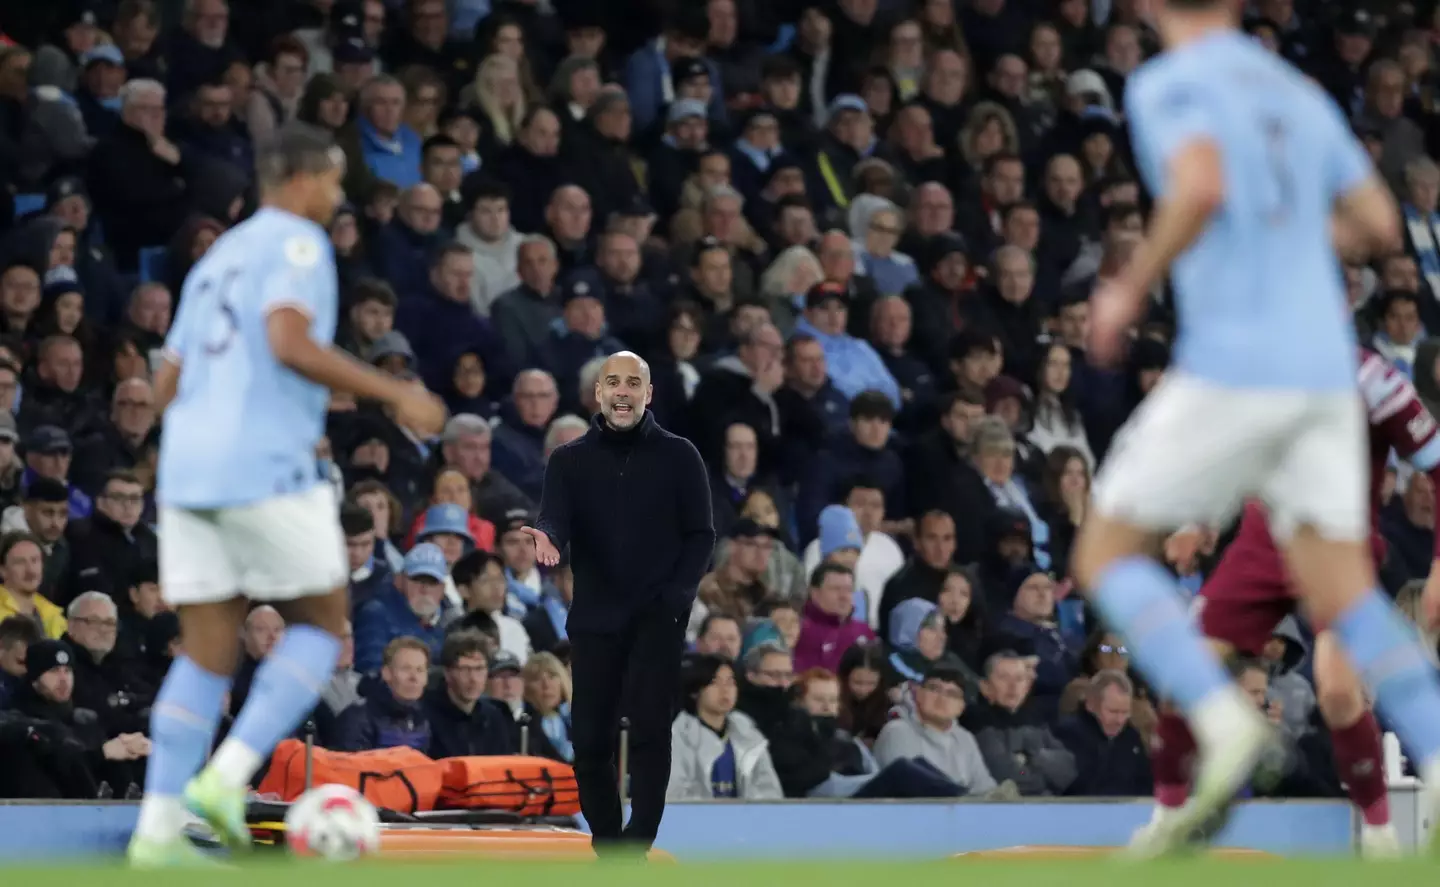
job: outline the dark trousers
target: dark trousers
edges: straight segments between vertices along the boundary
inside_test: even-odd
[[[851,797],[857,798],[893,799],[958,797],[966,794],[965,790],[924,759],[918,757],[910,759],[898,759],[883,768]]]
[[[671,725],[675,712],[686,621],[658,602],[637,614],[619,631],[601,633],[569,630],[573,678],[572,731],[575,770],[583,813],[591,830],[597,855],[613,849],[648,849],[656,838],[663,814],[671,764]],[[630,719],[628,760],[632,814],[628,826],[624,825],[618,775],[619,723],[622,714]]]

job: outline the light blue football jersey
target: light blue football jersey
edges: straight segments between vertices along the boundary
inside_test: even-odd
[[[1218,145],[1224,168],[1224,203],[1201,236],[1171,267],[1179,326],[1174,355],[1175,367],[1190,375],[1225,387],[1315,391],[1354,390],[1357,369],[1355,336],[1329,224],[1335,199],[1372,175],[1371,162],[1328,95],[1254,40],[1234,31],[1212,35],[1162,54],[1140,68],[1126,87],[1125,103],[1137,164],[1152,192],[1164,199],[1169,161],[1183,146],[1203,138]]]
[[[220,237],[189,274],[183,287],[179,310],[166,342],[167,356],[181,365],[177,394],[165,414],[157,475],[157,497],[163,505],[194,509],[231,507],[303,491],[320,482],[314,451],[323,433],[329,391],[282,366],[271,352],[266,329],[267,315],[278,306],[294,306],[310,316],[310,338],[324,346],[332,344],[337,323],[338,285],[333,251],[326,230],[311,221],[268,206]]]

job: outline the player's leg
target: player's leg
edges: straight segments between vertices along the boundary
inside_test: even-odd
[[[1362,816],[1361,851],[1368,856],[1389,856],[1399,852],[1398,838],[1391,824],[1379,726],[1365,699],[1362,684],[1332,632],[1322,630],[1316,638],[1313,654],[1314,677],[1318,706],[1331,735],[1336,768],[1350,798]]]
[[[1282,543],[1288,569],[1303,592],[1306,607],[1316,623],[1332,630],[1412,758],[1421,764],[1423,777],[1435,801],[1440,800],[1440,682],[1413,630],[1377,585],[1368,538],[1369,530],[1365,497],[1363,417],[1359,405],[1347,396],[1316,402],[1315,419],[1297,440],[1266,496],[1272,503],[1272,530]]]
[[[257,670],[246,701],[228,735],[207,766],[186,791],[191,804],[233,848],[250,845],[243,809],[248,784],[281,739],[289,736],[313,709],[338,660],[347,606],[344,542],[333,494],[327,484],[299,493],[228,511],[221,521],[233,559],[245,565],[241,581],[251,599],[273,603],[288,622],[284,635]]]
[[[1252,442],[1244,435],[1257,433],[1257,426],[1236,423],[1255,417],[1260,435],[1266,433],[1264,414],[1247,415],[1236,394],[1209,389],[1191,380],[1169,376],[1149,396],[1118,440],[1096,486],[1095,507],[1081,530],[1071,557],[1074,573],[1110,626],[1125,636],[1134,661],[1159,692],[1187,714],[1201,750],[1192,800],[1140,853],[1152,854],[1175,849],[1228,805],[1250,774],[1267,737],[1265,724],[1227,674],[1190,619],[1174,577],[1149,554],[1157,548],[1158,533],[1197,519],[1208,520],[1232,513],[1260,473]]]
[[[162,509],[160,516],[160,579],[165,598],[178,608],[184,651],[169,668],[150,715],[151,752],[147,761],[145,793],[129,855],[133,864],[149,866],[194,862],[197,855],[182,835],[187,816],[184,788],[208,757],[238,656],[239,635],[247,603],[236,594],[237,582],[215,524],[205,515],[177,509]]]

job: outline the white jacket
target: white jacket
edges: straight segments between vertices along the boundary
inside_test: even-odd
[[[666,801],[712,800],[711,773],[714,764],[723,752],[724,744],[719,736],[694,715],[682,711],[672,724],[672,761]],[[778,800],[785,797],[768,751],[768,742],[750,718],[737,710],[728,716],[726,735],[733,748],[736,761],[737,797],[742,800]]]

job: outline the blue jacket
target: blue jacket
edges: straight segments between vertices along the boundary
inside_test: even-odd
[[[89,517],[93,511],[93,500],[75,485],[67,483],[68,491],[69,520],[75,521]],[[29,484],[37,475],[33,470],[27,467],[22,474],[21,483],[21,490],[28,490]]]
[[[834,336],[822,334],[803,317],[796,322],[795,332],[812,336],[820,342],[825,354],[829,377],[840,391],[850,400],[865,390],[876,390],[886,395],[898,410],[902,405],[899,386],[879,355],[869,343],[844,333]]]
[[[377,673],[382,665],[384,649],[393,638],[409,635],[418,638],[430,647],[432,661],[438,661],[444,636],[443,619],[439,619],[433,626],[423,626],[403,595],[392,587],[380,596],[371,600],[354,611],[353,628],[355,643],[355,669],[362,673]]]
[[[1037,696],[1058,696],[1075,676],[1078,664],[1078,657],[1066,644],[1057,627],[1040,625],[1021,619],[1012,612],[1004,615],[996,625],[996,633],[1030,641],[1039,660],[1033,694]]]
[[[377,177],[391,182],[402,189],[421,183],[422,141],[419,135],[406,124],[402,123],[393,140],[381,136],[368,121],[362,117],[357,122],[361,151],[367,167]]]
[[[409,747],[427,753],[431,742],[431,729],[427,714],[420,702],[406,703],[396,700],[385,684],[376,681],[369,689],[364,703],[347,708],[341,716],[338,729],[339,751],[359,751],[398,747]]]
[[[533,428],[521,422],[513,404],[507,401],[500,409],[501,421],[492,428],[492,468],[516,486],[532,500],[537,502],[541,501],[545,470],[544,438],[547,428]]]
[[[418,370],[430,390],[446,390],[449,386],[456,358],[463,352],[474,351],[482,358],[489,380],[486,385],[501,391],[509,386],[510,370],[500,341],[488,320],[474,314],[468,301],[457,302],[443,296],[427,282],[423,290],[400,301],[395,320],[395,327],[406,336],[418,358]]]
[[[389,564],[383,557],[373,556],[369,565],[370,573],[365,578],[357,580],[352,578],[349,583],[350,606],[352,615],[370,601],[391,594],[398,594],[394,580],[394,575]]]
[[[639,133],[648,130],[656,123],[667,106],[661,80],[670,68],[656,40],[647,44],[632,54],[626,61],[623,80],[632,110],[634,130]],[[712,97],[709,109],[709,119],[725,121],[725,106],[721,78],[718,68],[711,59],[701,59],[708,69],[712,87]]]

